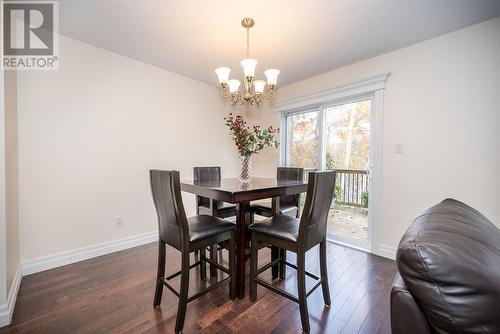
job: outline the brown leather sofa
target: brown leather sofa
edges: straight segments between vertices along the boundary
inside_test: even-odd
[[[392,334],[432,333],[500,333],[500,230],[478,211],[463,203],[452,199],[447,199],[429,209],[416,219],[403,236],[397,249],[397,264],[398,270],[391,293],[391,316]]]

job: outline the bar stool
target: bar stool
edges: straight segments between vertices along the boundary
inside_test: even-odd
[[[187,304],[229,280],[229,299],[234,299],[236,295],[236,285],[235,279],[236,275],[235,256],[235,231],[236,227],[234,223],[210,215],[198,215],[190,218],[186,217],[181,196],[179,171],[172,171],[150,170],[150,180],[152,193],[158,217],[159,237],[158,267],[155,294],[153,304],[154,308],[160,307],[164,285],[175,294],[179,299],[175,329],[175,333],[182,333],[186,312]],[[229,276],[189,297],[188,297],[190,270],[200,264],[200,270],[204,270],[204,262],[209,263]],[[229,264],[228,269],[206,258],[204,252],[200,252],[200,260],[190,265],[190,253],[218,243],[226,243],[229,251]],[[181,270],[165,278],[166,252],[166,243],[182,253]],[[180,292],[176,291],[169,283],[169,280],[181,275]]]
[[[196,196],[197,208],[196,206],[197,214],[211,214],[215,211],[217,217],[223,218],[227,218],[236,215],[236,205],[223,202],[210,201],[210,199],[202,196]],[[221,180],[221,167],[216,166],[214,167],[193,167],[193,180],[198,181],[206,181]],[[211,207],[211,203],[215,204],[214,208]]]
[[[297,217],[299,217],[299,212],[300,194],[295,195],[281,196],[280,199],[279,214],[285,214]],[[295,181],[302,181],[304,178],[304,168],[288,167],[277,167],[277,179],[278,185],[280,182]],[[265,217],[270,218],[273,216],[272,205],[270,201],[265,202],[261,202],[251,205],[252,215],[256,214]],[[280,279],[285,279],[285,267],[282,262],[279,267],[274,265],[272,268],[272,277],[277,278],[279,273]],[[277,247],[271,247],[271,257],[273,260],[279,257],[286,259],[286,250],[275,248]]]
[[[309,172],[309,180],[305,206],[300,220],[287,215],[279,215],[263,221],[256,222],[249,226],[251,233],[251,248],[250,301],[256,302],[257,284],[265,287],[299,304],[302,326],[304,332],[309,332],[310,328],[307,304],[307,298],[318,286],[322,285],[324,304],[329,307],[331,303],[328,284],[326,252],[326,232],[328,215],[333,197],[335,182],[335,172]],[[298,297],[280,289],[259,278],[259,274],[280,262],[297,270],[297,277]],[[268,245],[297,253],[297,266],[288,262],[282,257],[272,261],[258,270],[258,250]],[[319,243],[320,267],[320,277],[305,271],[305,258],[306,252]],[[305,281],[306,275],[318,281],[311,290],[307,292]]]
[[[196,195],[196,215],[203,214],[214,215],[220,218],[226,218],[236,216],[236,205],[227,203],[215,201],[205,197]],[[215,166],[213,167],[193,167],[193,180],[202,182],[207,181],[221,181],[221,166]],[[211,260],[218,263],[217,249],[221,249],[216,245],[210,245],[209,250]],[[216,269],[214,266],[210,266],[210,276],[216,276]],[[195,252],[196,257],[199,252]],[[205,275],[203,271],[201,275]],[[203,279],[206,278],[202,276]]]
[[[299,216],[299,210],[300,194],[295,195],[283,196],[280,197],[280,209],[279,214],[286,214],[294,216],[298,218]],[[304,170],[303,168],[289,167],[277,167],[277,179],[278,185],[280,182],[295,181],[303,181]],[[273,216],[272,205],[270,201],[265,202],[254,203],[251,207],[253,213],[262,216],[269,218]]]

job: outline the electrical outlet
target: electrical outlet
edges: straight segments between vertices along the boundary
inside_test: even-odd
[[[116,227],[123,227],[124,223],[123,225],[123,221],[122,217],[119,216],[115,218],[115,223]]]

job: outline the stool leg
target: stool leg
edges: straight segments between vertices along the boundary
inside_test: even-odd
[[[158,254],[157,273],[156,286],[154,298],[153,307],[156,308],[160,306],[162,297],[163,287],[163,279],[165,274],[166,256],[166,244],[160,240],[159,243]]]
[[[305,272],[305,252],[300,250],[297,254],[297,276],[298,294],[300,314],[301,316],[302,328],[304,332],[309,333],[310,329],[308,312],[306,291]]]
[[[320,243],[320,267],[322,283],[322,290],[323,294],[324,302],[326,306],[330,306],[331,304],[328,279],[327,263],[326,250],[326,241],[324,241]]]
[[[218,263],[217,256],[217,245],[211,245],[210,248],[210,260],[212,260],[214,262]],[[211,265],[210,266],[210,276],[213,277],[217,275],[217,269],[215,266]]]
[[[202,280],[206,280],[206,262],[204,259],[206,255],[205,253],[205,249],[204,248],[199,250],[200,256],[199,255],[200,265],[200,279]]]
[[[250,299],[251,303],[256,301],[257,289],[257,284],[255,280],[258,264],[258,246],[255,234],[255,232],[251,232],[251,261],[250,284]]]
[[[230,299],[233,300],[236,298],[236,258],[235,245],[236,235],[234,231],[231,234],[231,238],[229,244],[229,253],[228,257],[229,269],[228,267],[231,277],[229,287],[230,292],[229,290]]]
[[[286,263],[285,265],[286,257],[286,250],[284,249],[280,249],[280,256],[281,260],[280,262],[279,277],[282,281],[283,280],[286,278]]]
[[[181,284],[180,286],[178,306],[176,321],[175,329],[175,333],[181,333],[183,329],[186,312],[188,295],[189,281],[189,269],[190,263],[189,258],[190,256],[188,251],[184,251],[182,255]]]
[[[279,255],[279,248],[274,246],[271,246],[271,261],[278,259]],[[272,279],[274,279],[278,278],[279,266],[279,264],[277,264],[272,267]]]

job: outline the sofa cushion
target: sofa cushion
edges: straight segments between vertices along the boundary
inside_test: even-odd
[[[397,256],[398,269],[405,283],[424,313],[434,333],[500,333],[500,230],[479,212],[463,203],[452,199],[447,199],[428,210],[416,219],[404,235],[398,247]]]
[[[432,334],[425,316],[409,290],[402,279],[399,273],[396,274],[391,292],[391,297],[390,301],[391,307],[391,330],[392,334]]]

